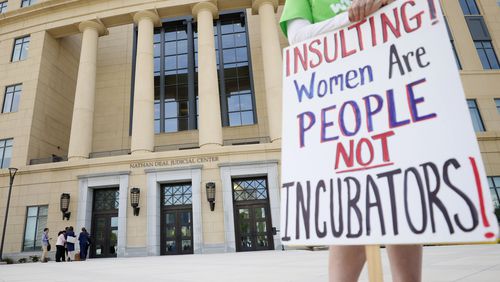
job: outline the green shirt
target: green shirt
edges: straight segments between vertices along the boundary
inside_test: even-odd
[[[300,18],[308,20],[314,24],[334,17],[346,11],[349,7],[351,3],[351,0],[287,0],[280,20],[280,25],[283,32],[287,37],[287,21]]]

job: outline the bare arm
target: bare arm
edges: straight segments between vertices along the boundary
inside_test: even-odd
[[[362,20],[382,7],[396,0],[353,0],[352,3],[347,12],[342,13],[328,20],[313,24],[305,19],[295,19],[287,21],[288,38],[289,44],[292,45],[297,43],[314,37],[346,26],[354,22],[360,21]]]
[[[292,45],[297,43],[331,31],[332,31],[350,24],[348,13],[343,13],[331,19],[314,24],[305,19],[294,19],[287,22],[288,38],[289,44]]]

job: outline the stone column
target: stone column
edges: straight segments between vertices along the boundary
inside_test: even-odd
[[[268,115],[269,133],[271,142],[280,141],[281,137],[282,101],[282,50],[280,44],[275,11],[278,6],[278,0],[252,0],[252,4],[253,14],[260,14],[260,28],[262,52],[264,71],[264,77]]]
[[[88,158],[92,148],[93,124],[94,102],[95,98],[96,68],[98,41],[98,37],[107,34],[107,29],[100,23],[96,21],[85,21],[79,24],[79,30],[83,33],[81,50],[75,96],[68,155],[69,160],[79,160]]]
[[[138,26],[138,33],[136,63],[133,114],[132,126],[131,149],[132,154],[151,152],[154,150],[154,75],[153,52],[153,45],[154,27],[161,24],[158,14],[151,11],[142,11],[134,14],[134,21]]]
[[[193,6],[192,13],[198,23],[198,73],[199,117],[198,121],[199,139],[199,147],[214,146],[221,146],[223,141],[219,90],[214,39],[213,19],[218,17],[218,9],[215,2],[201,2]]]

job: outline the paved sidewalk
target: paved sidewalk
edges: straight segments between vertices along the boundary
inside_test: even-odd
[[[98,281],[109,282],[118,281],[123,282],[128,281],[141,282],[158,281],[181,282],[187,281],[214,282],[234,281],[243,282],[250,281],[327,282],[327,251],[268,251],[262,252],[198,255],[111,259],[98,259],[82,262],[60,263],[51,262],[43,264],[35,263],[0,266],[0,281],[14,281],[31,282],[52,281],[77,282],[82,281],[89,282]],[[424,258],[423,281],[472,281],[476,282],[487,281],[500,281],[500,244],[495,245],[481,245],[426,247],[424,251]],[[391,281],[387,256],[384,250],[382,251],[385,281]],[[367,281],[366,266],[359,281]]]

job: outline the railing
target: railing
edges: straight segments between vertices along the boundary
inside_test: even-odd
[[[126,155],[130,154],[130,149],[123,149],[121,150],[116,150],[97,152],[93,152],[89,154],[89,158],[97,158],[108,157]]]
[[[254,138],[249,138],[231,139],[227,139],[223,141],[223,145],[226,146],[230,146],[230,145],[234,146],[241,145],[250,145],[255,144],[270,143],[270,138],[268,137],[258,137]]]
[[[229,146],[248,145],[255,144],[270,143],[270,137],[257,137],[254,138],[227,139],[223,141],[223,146]],[[155,152],[171,151],[180,150],[199,149],[198,143],[185,143],[183,144],[178,144],[155,146],[154,149]],[[132,152],[128,149],[123,149],[119,150],[115,150],[98,152],[93,152],[89,154],[89,158],[98,158],[118,156],[124,155],[128,155]],[[30,165],[36,165],[50,163],[60,162],[69,160],[67,156],[62,156],[52,155],[52,157],[36,159],[30,159]]]
[[[68,160],[68,158],[67,156],[63,156],[51,155],[53,156],[48,158],[32,159],[30,161],[30,165],[35,165],[51,163],[66,161]]]
[[[199,147],[198,143],[186,143],[184,144],[179,144],[167,145],[155,146],[154,151],[156,152],[169,151],[180,150],[199,149]]]

